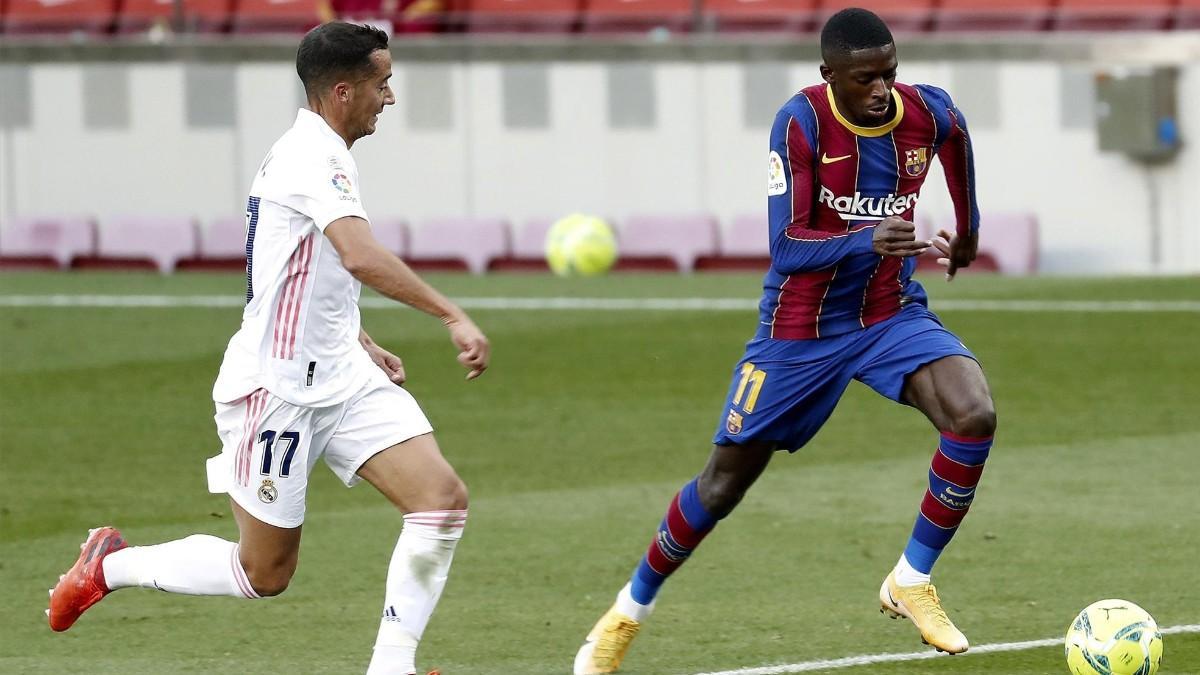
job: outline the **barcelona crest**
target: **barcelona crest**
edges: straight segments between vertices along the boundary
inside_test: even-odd
[[[739,434],[743,427],[743,416],[734,410],[730,409],[726,424],[726,428],[729,433],[733,435]]]
[[[922,147],[906,150],[905,155],[905,166],[907,174],[911,176],[920,176],[926,169],[928,162],[928,152],[929,148]]]

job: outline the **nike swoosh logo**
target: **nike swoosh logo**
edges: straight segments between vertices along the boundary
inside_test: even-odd
[[[944,490],[948,494],[955,497],[963,498],[971,496],[974,490],[969,490],[965,493],[959,493],[955,492],[952,488],[948,487]]]
[[[830,157],[825,153],[822,154],[821,162],[824,164],[830,164],[846,159],[850,158],[852,155],[849,154],[841,156],[835,157]]]

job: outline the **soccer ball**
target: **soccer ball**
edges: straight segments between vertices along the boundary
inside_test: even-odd
[[[1154,675],[1158,670],[1162,658],[1163,646],[1161,634],[1155,621],[1150,614],[1136,604],[1121,599],[1110,599],[1097,602],[1087,607],[1075,618],[1067,633],[1065,647],[1068,667],[1073,675]]]
[[[551,271],[560,276],[594,276],[603,274],[611,268],[617,257],[617,242],[612,229],[607,222],[597,217],[578,214],[573,214],[560,219],[551,226],[546,237],[546,259]]]

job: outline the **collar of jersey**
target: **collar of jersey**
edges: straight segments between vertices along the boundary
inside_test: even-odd
[[[297,124],[302,124],[310,127],[319,133],[330,136],[332,139],[336,139],[342,146],[345,146],[345,140],[318,114],[306,108],[299,108],[297,116]]]
[[[880,126],[874,127],[865,127],[856,125],[844,118],[837,107],[831,87],[827,83],[826,90],[829,104],[833,114],[839,123],[849,130],[857,135],[867,137],[875,137],[882,136],[892,131],[902,120],[904,113],[903,99],[893,87],[891,92],[896,108],[895,116],[892,120]]]

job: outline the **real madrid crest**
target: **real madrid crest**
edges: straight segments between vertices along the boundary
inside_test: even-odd
[[[726,428],[729,433],[735,435],[740,433],[743,427],[743,416],[734,410],[730,409],[726,424]]]
[[[910,176],[919,176],[924,172],[928,165],[928,154],[929,148],[925,147],[907,149],[905,152],[905,165],[906,173]]]
[[[261,501],[268,504],[275,502],[278,496],[278,491],[271,479],[264,479],[257,493],[260,500]]]

